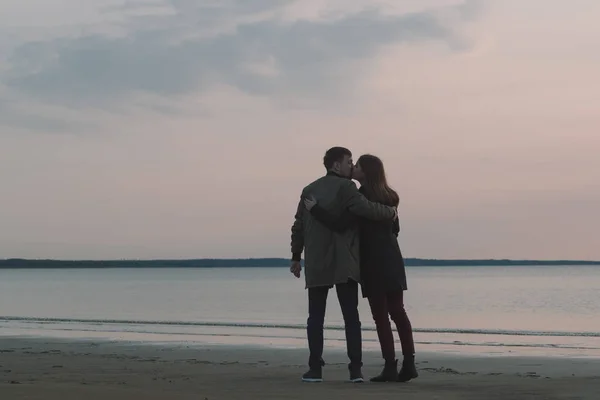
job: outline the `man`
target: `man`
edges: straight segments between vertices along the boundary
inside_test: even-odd
[[[308,292],[309,307],[307,326],[307,332],[309,348],[309,371],[302,376],[304,382],[322,382],[323,329],[327,297],[330,288],[335,287],[344,319],[350,377],[351,382],[362,382],[362,347],[361,326],[358,309],[358,287],[360,279],[358,229],[352,228],[340,233],[333,232],[312,217],[304,206],[303,199],[312,195],[320,205],[332,213],[339,215],[346,210],[358,216],[374,220],[390,220],[397,217],[396,209],[368,201],[358,190],[351,178],[353,166],[351,151],[342,147],[333,147],[327,151],[324,157],[324,165],[328,173],[305,187],[298,205],[291,231],[291,239],[292,261],[290,271],[299,279],[301,270],[301,253],[305,250],[305,279]]]

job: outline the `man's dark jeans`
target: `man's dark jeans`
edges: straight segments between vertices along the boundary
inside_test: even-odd
[[[336,289],[337,295],[344,319],[347,348],[347,353],[350,360],[350,364],[354,366],[362,366],[362,346],[361,325],[358,308],[358,282],[350,280],[346,283],[336,285]],[[307,323],[307,333],[310,353],[309,360],[309,367],[319,369],[323,364],[322,356],[324,339],[323,332],[323,328],[326,308],[327,298],[330,287],[324,285],[323,287],[308,288],[309,306],[309,315]]]

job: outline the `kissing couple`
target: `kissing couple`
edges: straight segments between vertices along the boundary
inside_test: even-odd
[[[350,382],[363,382],[362,341],[361,324],[358,307],[360,286],[363,297],[368,299],[385,364],[382,372],[369,380],[373,382],[405,382],[418,377],[415,361],[415,351],[411,324],[404,307],[403,296],[407,283],[403,257],[398,242],[399,225],[397,211],[400,196],[388,185],[382,160],[372,155],[363,155],[353,164],[352,153],[345,147],[334,147],[326,151],[323,161],[327,173],[303,189],[291,230],[291,273],[300,279],[302,268],[301,257],[304,250],[304,272],[306,288],[308,292],[308,310],[307,331],[309,351],[308,370],[301,379],[306,382],[322,382],[325,311],[329,290],[335,287],[344,320]],[[396,326],[402,347],[403,361],[399,372],[390,317]],[[361,185],[359,190],[352,179],[357,180]]]

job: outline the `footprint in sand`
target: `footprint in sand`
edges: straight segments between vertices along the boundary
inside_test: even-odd
[[[517,373],[516,375],[520,377],[535,378],[540,378],[541,376],[535,372],[526,372],[525,374]]]
[[[430,372],[439,373],[446,373],[451,374],[458,375],[462,374],[460,372],[451,368],[439,367],[441,368],[422,368],[422,370]]]

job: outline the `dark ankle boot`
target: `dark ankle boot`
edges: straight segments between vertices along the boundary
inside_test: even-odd
[[[415,360],[414,356],[406,357],[404,358],[401,369],[397,377],[397,382],[407,382],[418,377],[417,369],[415,364]]]
[[[396,381],[398,377],[398,371],[397,367],[398,361],[394,360],[395,361],[386,361],[383,370],[379,375],[374,377],[369,380],[372,382],[389,382]]]

